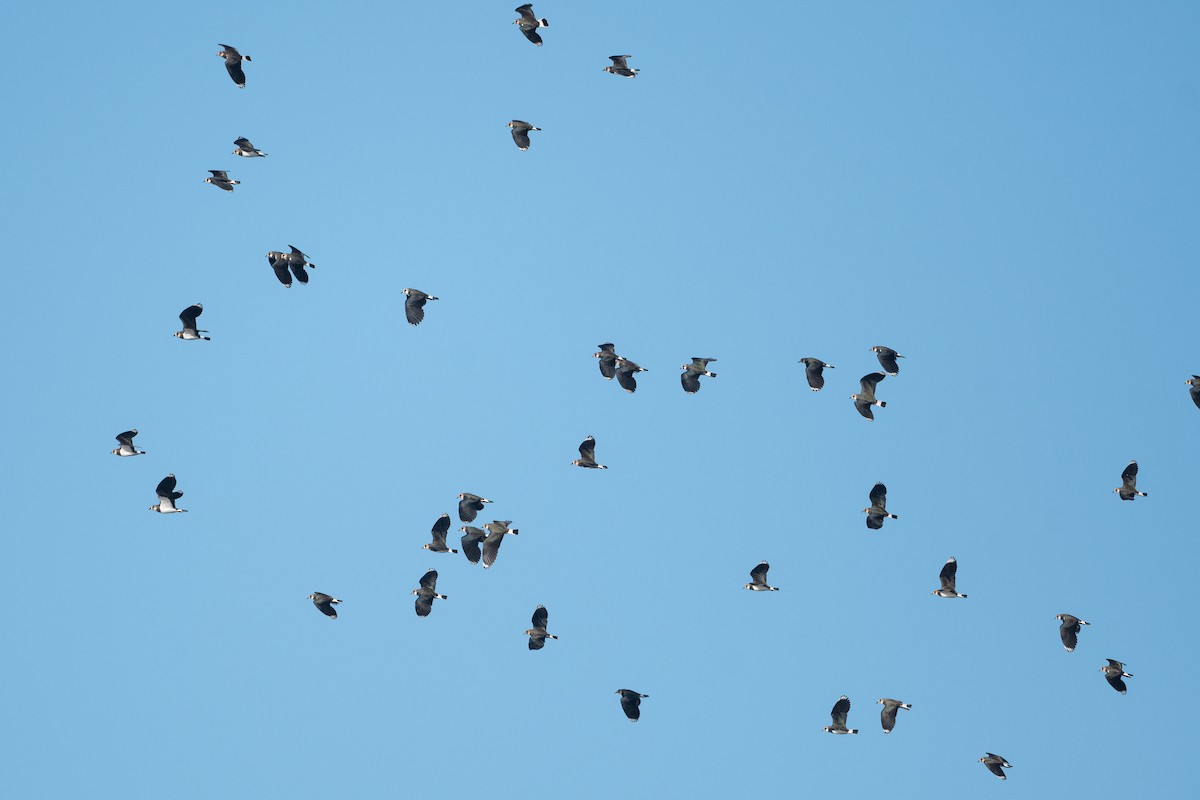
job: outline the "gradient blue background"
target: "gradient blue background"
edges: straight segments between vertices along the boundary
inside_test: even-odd
[[[1200,367],[1195,341],[1198,94],[1195,3],[535,3],[552,24],[536,49],[511,24],[513,3],[236,3],[186,10],[159,3],[44,3],[7,8],[6,242],[4,531],[3,791],[8,797],[611,797],[988,796],[1052,797],[1191,792],[1192,730],[1195,440],[1200,421],[1183,381]],[[465,490],[495,499],[488,512],[521,528],[490,571],[421,550],[433,521]],[[849,402],[879,343],[909,356],[877,392],[890,405],[868,424]],[[633,397],[600,378],[591,353],[605,340],[648,369]],[[294,243],[317,263],[309,286],[282,289],[262,256]],[[878,479],[900,519],[870,533],[859,510]],[[432,566],[448,599],[418,620],[409,592]],[[680,391],[677,366],[694,355],[719,358],[697,397]],[[156,482],[176,473],[188,515],[150,514]],[[561,640],[530,654],[521,633],[541,602]],[[178,342],[178,311],[200,301],[213,342]],[[1132,457],[1151,497],[1124,504],[1110,491]],[[223,41],[254,57],[240,91],[214,55]],[[403,287],[439,295],[419,329],[403,323]],[[845,693],[859,737],[824,735],[832,702]],[[823,393],[809,393],[798,358],[813,355],[835,364]],[[958,556],[961,602],[930,597],[948,556]],[[874,701],[886,695],[915,704],[885,738]],[[1057,640],[1060,611],[1092,621],[1071,655]],[[1113,693],[1097,670],[1107,656],[1129,663],[1129,695]],[[766,557],[778,594],[742,592],[750,567]],[[624,721],[614,689],[649,693],[637,726]],[[112,436],[132,426],[148,456],[117,460]],[[319,589],[344,599],[337,622],[324,619],[304,596]],[[515,117],[544,128],[521,154],[503,125]],[[609,53],[633,53],[636,82],[602,74]],[[1003,785],[975,761],[990,749],[1017,765]],[[606,473],[568,466],[589,433]],[[226,169],[243,184],[229,195],[202,183],[208,169]],[[271,155],[254,161],[229,155],[240,134]]]

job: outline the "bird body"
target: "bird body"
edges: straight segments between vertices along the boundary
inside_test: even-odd
[[[847,727],[847,718],[851,705],[847,696],[842,695],[832,708],[831,713],[831,720],[832,724],[823,728],[825,732],[842,735],[859,733],[858,729],[851,729]]]
[[[819,359],[810,357],[806,357],[797,362],[805,364],[806,378],[812,392],[819,392],[824,386],[823,368],[834,368],[834,365],[828,364]]]
[[[650,697],[648,695],[639,693],[635,691],[626,689],[619,689],[615,693],[620,695],[620,703],[623,711],[627,717],[632,722],[637,722],[640,717],[640,703],[641,699]]]
[[[232,192],[235,185],[239,185],[240,181],[229,179],[226,170],[209,170],[211,176],[204,179],[204,182],[209,183],[227,192]]]
[[[901,355],[891,348],[880,346],[875,346],[869,349],[876,353],[880,364],[888,375],[894,376],[898,375],[899,369],[896,359],[906,357]]]
[[[1122,678],[1132,678],[1133,675],[1124,671],[1124,663],[1108,658],[1107,665],[1100,667],[1100,671],[1105,673],[1105,677],[1110,686],[1124,696],[1127,692],[1127,688]]]
[[[329,595],[319,592],[315,592],[307,596],[322,614],[332,619],[337,619],[337,611],[332,606],[342,602],[341,600]]]
[[[1123,501],[1132,501],[1138,496],[1145,497],[1149,495],[1146,492],[1140,491],[1136,488],[1136,483],[1138,471],[1138,465],[1135,459],[1126,466],[1121,475],[1122,481],[1122,486],[1113,489]]]
[[[506,124],[512,131],[512,137],[519,150],[524,151],[528,150],[531,143],[528,134],[529,131],[540,131],[541,129],[523,121],[517,120],[513,120]]]
[[[989,752],[985,757],[979,759],[987,768],[991,772],[1002,780],[1006,780],[1006,776],[1002,768],[1012,768],[1012,765],[1007,760],[1002,757]]]
[[[614,55],[609,57],[613,64],[602,68],[604,72],[628,78],[636,78],[640,69],[632,69],[628,67],[626,59],[633,57],[628,54],[623,55]]]
[[[405,312],[408,323],[414,326],[419,325],[424,318],[425,314],[424,307],[427,301],[431,300],[435,301],[440,299],[415,288],[407,288],[401,291],[406,296],[405,305]]]
[[[428,616],[432,609],[432,603],[434,599],[448,599],[448,596],[437,593],[436,586],[438,574],[436,570],[429,570],[421,577],[419,588],[412,590],[411,594],[416,595],[415,608],[417,616],[422,617]]]
[[[707,365],[718,359],[712,358],[703,358],[693,357],[691,364],[680,365],[684,371],[681,375],[681,384],[686,393],[693,394],[699,391],[700,387],[699,377],[703,375],[714,378],[718,375],[707,370]]]
[[[860,393],[851,396],[856,408],[861,415],[869,420],[875,420],[871,406],[886,407],[886,403],[875,398],[875,386],[887,377],[881,373],[872,373],[860,378]]]
[[[162,514],[177,513],[183,513],[187,511],[176,507],[174,502],[183,496],[183,492],[175,491],[177,482],[174,474],[169,474],[160,481],[155,490],[158,502],[148,509]]]
[[[1190,386],[1190,395],[1195,405],[1200,409],[1200,375],[1193,375],[1191,379],[1187,380],[1185,383]]]
[[[538,28],[550,26],[546,18],[538,18],[534,15],[531,4],[524,4],[514,10],[521,16],[511,24],[518,25],[521,32],[530,42],[540,47],[544,43],[541,37],[537,32]]]
[[[131,429],[119,434],[115,437],[119,444],[119,447],[111,451],[112,454],[122,457],[128,457],[146,454],[144,450],[139,450],[133,445],[133,440],[138,434],[137,429]]]
[[[1080,631],[1082,625],[1090,625],[1090,623],[1069,614],[1059,614],[1054,617],[1060,621],[1060,637],[1067,652],[1073,652],[1077,645],[1077,636]]]
[[[209,332],[197,328],[197,318],[203,311],[203,304],[197,303],[184,309],[178,316],[184,328],[172,335],[183,340],[211,340],[211,338],[200,334]]]
[[[597,463],[595,459],[595,438],[589,435],[579,446],[580,458],[571,462],[571,464],[580,467],[594,469],[607,469],[607,466]]]
[[[940,582],[940,588],[931,593],[944,598],[967,598],[967,595],[958,593],[956,589],[956,578],[957,562],[955,557],[950,557],[944,565],[939,574]]]
[[[538,605],[532,616],[532,628],[525,630],[524,635],[529,635],[528,650],[539,650],[543,648],[547,638],[558,640],[558,636],[548,633],[547,629],[548,619],[548,613],[543,605]]]
[[[889,734],[894,728],[896,723],[898,710],[900,709],[911,710],[912,705],[898,700],[887,698],[881,698],[876,702],[885,706],[881,710],[881,723],[885,734]]]
[[[265,157],[269,155],[255,148],[249,140],[244,137],[239,137],[234,141],[235,149],[232,154],[242,157]]]
[[[867,515],[866,526],[871,529],[882,529],[885,518],[898,519],[898,516],[886,511],[886,486],[881,482],[877,482],[869,493],[871,506],[862,510]]]
[[[434,523],[431,530],[432,541],[422,546],[425,549],[439,553],[446,553],[457,554],[457,550],[449,548],[447,544],[447,535],[451,522],[449,514],[443,513]]]
[[[751,582],[744,585],[743,589],[754,591],[779,591],[778,587],[772,587],[767,582],[767,574],[769,570],[769,566],[768,562],[764,560],[754,567],[750,573],[751,578]]]

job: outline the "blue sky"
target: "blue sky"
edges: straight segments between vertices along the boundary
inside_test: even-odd
[[[1200,367],[1194,344],[1197,94],[1194,4],[880,2],[770,5],[535,3],[552,24],[536,49],[511,24],[511,5],[248,3],[190,11],[148,3],[27,5],[10,11],[7,159],[8,276],[5,509],[7,595],[4,793],[14,797],[476,797],[629,797],[836,794],[1073,796],[1190,789],[1187,693],[1197,651],[1185,632],[1198,547],[1190,533],[1199,416],[1183,381]],[[460,491],[482,494],[519,529],[489,571],[420,548]],[[890,345],[908,357],[877,392],[890,405],[865,422],[847,398],[877,365],[871,345]],[[605,340],[646,368],[632,397],[600,378],[591,354]],[[262,256],[293,243],[312,257],[311,284],[284,290]],[[885,480],[896,520],[869,532],[860,511],[875,480]],[[409,592],[432,566],[448,599],[418,620]],[[157,481],[175,472],[188,515],[149,514]],[[677,367],[695,355],[719,359],[696,397],[681,392]],[[560,639],[531,654],[521,633],[540,602]],[[178,342],[178,311],[197,301],[212,342]],[[254,57],[239,91],[214,55],[223,41]],[[403,287],[439,295],[419,329],[403,322]],[[965,602],[931,598],[942,562],[954,554]],[[1150,496],[1125,504],[1110,492],[1131,457]],[[838,695],[850,695],[856,738],[822,733]],[[1055,613],[1089,619],[1075,653],[1062,650]],[[1108,656],[1128,663],[1129,695],[1113,693],[1097,670]],[[912,702],[889,737],[879,730],[877,697]],[[832,362],[824,392],[809,393],[798,358]],[[743,592],[751,566],[766,558],[779,593]],[[148,456],[117,460],[112,436],[133,426]],[[621,715],[616,688],[649,693],[636,726]],[[503,126],[514,117],[544,128],[521,154]],[[633,53],[636,81],[603,74],[609,53]],[[607,472],[569,467],[589,433]],[[988,750],[1016,764],[1003,785],[975,761]],[[333,623],[304,598],[315,590],[344,599]],[[271,155],[254,161],[229,155],[240,134]],[[212,168],[243,182],[231,195],[201,182]]]

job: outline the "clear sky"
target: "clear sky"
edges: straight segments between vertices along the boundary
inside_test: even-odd
[[[1195,339],[1198,98],[1195,3],[1036,2],[535,3],[551,24],[539,49],[519,35],[509,3],[455,3],[21,4],[6,8],[6,242],[4,526],[3,793],[11,798],[522,797],[943,796],[1184,796],[1193,790],[1194,514],[1200,417],[1183,383],[1200,365]],[[494,499],[486,514],[519,527],[490,571],[420,547],[460,491]],[[908,356],[877,391],[889,406],[863,421],[848,398],[878,365],[870,346],[887,345]],[[647,369],[634,396],[601,379],[591,353],[605,340]],[[263,255],[293,243],[312,257],[311,284],[283,289]],[[878,479],[900,519],[868,532],[860,511]],[[409,592],[431,566],[448,598],[419,620]],[[540,602],[560,639],[531,654],[521,633]],[[698,395],[682,393],[677,367],[695,355],[718,358]],[[154,486],[173,471],[187,515],[153,515]],[[179,310],[198,301],[212,342],[176,341]],[[931,597],[942,562],[955,555],[965,601]],[[253,57],[239,90],[214,55],[223,42]],[[1122,503],[1111,491],[1132,457],[1149,497]],[[419,329],[404,323],[402,288],[436,294]],[[838,695],[849,694],[854,738],[822,733]],[[1055,613],[1090,620],[1072,654],[1059,644]],[[889,737],[880,732],[878,697],[913,703]],[[1120,697],[1097,670],[1108,656],[1128,663],[1129,694]],[[809,393],[798,358],[830,361],[825,391]],[[616,688],[648,693],[637,726],[621,715]],[[114,434],[134,426],[146,457],[116,459]],[[316,590],[343,598],[339,620],[326,620],[304,596]],[[515,117],[544,129],[519,153],[504,125]],[[589,433],[607,472],[569,467]],[[1004,785],[976,762],[988,750],[1016,764]],[[636,81],[602,73],[612,53],[631,53]],[[762,558],[779,593],[741,590]],[[201,182],[212,168],[243,182],[231,195]],[[240,135],[271,155],[250,161],[229,154]]]

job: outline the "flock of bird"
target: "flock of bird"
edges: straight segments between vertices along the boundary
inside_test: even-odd
[[[462,521],[460,547],[467,562],[489,569],[494,565],[505,537],[520,534],[510,520],[495,520],[478,527],[470,525],[492,500],[466,492],[458,494],[458,518]],[[873,407],[885,408],[887,404],[875,396],[877,386],[888,376],[898,377],[900,353],[886,346],[871,346],[884,372],[871,372],[860,378],[860,391],[850,396],[859,415],[874,421]],[[614,343],[605,342],[595,352],[602,378],[616,381],[628,394],[637,391],[636,374],[649,371],[616,352]],[[290,288],[293,282],[309,283],[308,269],[316,268],[305,253],[289,244],[290,252],[269,251],[266,258],[280,283]],[[420,577],[418,588],[412,590],[416,616],[429,617],[435,600],[446,600],[448,596],[437,591],[438,571],[431,568]],[[880,481],[869,490],[869,506],[864,509],[867,529],[880,530],[886,519],[900,519],[887,509],[887,487]],[[183,496],[174,474],[168,474],[155,486],[156,503],[149,508],[161,514],[184,513],[175,503]],[[680,367],[682,389],[692,395],[701,389],[701,377],[716,378],[708,367],[716,358],[694,357]],[[548,631],[547,607],[538,604],[524,633],[528,638],[528,650],[541,650],[548,639],[559,639]],[[515,9],[520,16],[514,22],[526,39],[539,47],[544,43],[539,31],[550,26],[548,20],[536,16],[530,3]],[[197,324],[204,307],[198,303],[188,306],[179,315],[183,328],[172,335],[183,340],[211,340]],[[440,298],[414,288],[404,288],[406,321],[415,326],[424,320],[426,303]],[[457,554],[447,541],[452,518],[443,512],[431,527],[431,541],[422,547],[432,553]],[[939,570],[939,587],[931,593],[942,598],[967,599],[956,587],[957,559],[951,556]],[[247,85],[242,63],[252,60],[232,46],[223,44],[217,55],[223,58],[229,76],[240,89]],[[835,734],[859,734],[847,724],[852,701],[843,694],[831,708],[831,723],[822,730]],[[1060,639],[1067,652],[1075,651],[1081,627],[1091,624],[1077,617],[1058,613]],[[1131,460],[1121,474],[1122,485],[1113,490],[1125,502],[1148,494],[1137,489],[1138,464]],[[820,392],[825,386],[824,370],[834,366],[814,357],[800,358],[810,390]],[[894,731],[899,709],[912,710],[911,703],[880,697],[882,729],[886,735]],[[1111,687],[1123,695],[1128,691],[1123,679],[1132,677],[1118,660],[1110,659],[1100,668]],[[595,458],[596,439],[589,435],[578,447],[580,458],[569,462],[574,466],[598,470],[609,469]],[[630,689],[619,689],[620,705],[626,717],[635,723],[640,717],[641,700],[650,696]],[[750,571],[751,580],[743,589],[758,592],[780,591],[768,583],[769,562],[763,560]],[[118,447],[111,452],[120,457],[147,455],[133,444],[139,430],[131,429],[116,435]],[[338,597],[315,591],[307,597],[326,618],[337,619]],[[523,151],[530,148],[529,132],[541,130],[522,120],[508,122],[516,146]],[[1005,758],[989,752],[978,760],[997,777],[1006,779],[1004,769],[1013,767]],[[629,68],[626,55],[609,56],[613,63],[603,71],[622,77],[635,78],[640,70]],[[235,140],[233,155],[249,158],[268,156],[242,135]],[[212,176],[203,180],[229,193],[241,182],[229,178],[226,170],[210,170]],[[1193,402],[1200,409],[1200,374],[1187,381]]]

